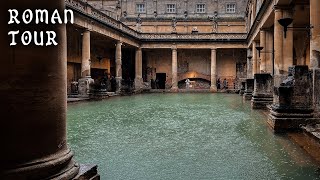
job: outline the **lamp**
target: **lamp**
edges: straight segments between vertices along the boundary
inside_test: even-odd
[[[284,27],[284,38],[286,38],[286,33],[289,28],[291,29],[295,29],[304,31],[308,31],[308,35],[310,36],[311,35],[310,33],[310,29],[311,29],[314,27],[311,25],[304,27],[288,27],[293,21],[293,19],[291,18],[282,18],[284,19],[279,19],[278,21],[280,25]]]
[[[256,49],[257,49],[259,53],[259,58],[260,56],[261,50],[265,47],[256,47]]]
[[[291,18],[282,18],[284,19],[279,19],[278,21],[280,25],[284,27],[284,36],[286,39],[286,34],[288,27],[293,21],[293,19]]]
[[[252,58],[252,56],[250,55],[247,57],[250,61]]]

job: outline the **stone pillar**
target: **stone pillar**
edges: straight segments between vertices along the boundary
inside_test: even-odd
[[[252,55],[252,51],[250,48],[248,49],[247,50],[247,78],[253,78],[252,73],[253,75],[253,70]],[[248,57],[251,57],[251,59],[249,58]]]
[[[56,38],[57,46],[24,46],[20,44],[13,46],[9,46],[9,40],[7,34],[0,30],[0,39],[5,40],[0,46],[3,51],[0,69],[0,81],[3,83],[0,87],[0,93],[1,105],[0,112],[2,116],[0,129],[1,149],[0,157],[1,161],[0,166],[0,179],[71,179],[77,175],[79,168],[72,159],[73,154],[67,146],[66,129],[67,93],[67,86],[66,82],[67,74],[67,48],[66,25],[58,25],[41,26],[41,31],[52,31],[56,32]],[[12,0],[3,4],[0,8],[2,12],[19,5],[19,9],[27,9],[36,5],[42,9],[58,9],[61,13],[65,7],[64,0],[47,1],[39,0],[30,0],[23,3],[18,0]],[[23,26],[32,32],[39,30],[39,25],[31,24]],[[6,31],[16,30],[16,28],[1,21],[2,25]]]
[[[142,50],[140,47],[136,50],[135,59],[135,90],[137,91],[142,90],[143,86],[142,88],[143,83],[142,74]]]
[[[90,48],[90,32],[91,31],[87,30],[83,33],[82,40],[82,56],[81,73],[81,77],[84,78],[89,77],[91,76],[90,67],[91,55]]]
[[[253,96],[251,102],[251,107],[254,109],[267,109],[267,105],[268,105],[272,104],[273,100],[273,79],[271,75],[272,74],[264,73],[258,73],[260,74],[255,74],[254,79],[254,89]]]
[[[79,86],[78,84],[79,90],[79,94],[82,95],[88,95],[90,92],[90,85],[94,82],[91,76],[90,70],[91,68],[90,64],[91,62],[90,57],[91,59],[90,48],[90,32],[91,31],[87,30],[83,33],[82,42],[82,53],[81,72],[81,79],[79,79]]]
[[[261,51],[263,52],[260,52],[260,71],[261,73],[265,73],[266,71],[266,52],[265,54],[266,46],[266,32],[265,30],[261,30],[260,33],[260,47],[261,47],[265,48]]]
[[[268,73],[272,74],[273,72],[273,54],[274,56],[273,47],[273,33],[270,31],[265,31],[266,37],[266,45],[264,49],[265,55],[266,69],[266,73]]]
[[[115,59],[116,63],[116,79],[115,77],[116,81],[116,93],[120,93],[121,89],[122,77],[122,51],[121,53],[122,46],[122,42],[118,41],[116,45]]]
[[[293,30],[289,28],[286,34],[286,38],[283,39],[283,54],[282,52],[283,58],[283,70],[282,68],[283,74],[288,75],[288,69],[293,66]],[[293,18],[293,14],[292,10],[283,10],[283,18]],[[293,24],[291,24],[287,27],[293,27]],[[283,31],[283,28],[282,29]]]
[[[216,66],[216,57],[217,59],[216,52],[218,50],[214,49],[211,49],[211,85],[210,89],[212,92],[216,92],[217,91],[216,82],[217,69]]]
[[[320,94],[319,96],[320,90],[320,10],[319,5],[320,7],[320,1],[318,0],[310,0],[310,22],[313,27],[311,30],[310,47],[310,66],[313,70],[313,102],[314,108],[317,114],[317,116],[320,116]]]
[[[172,89],[171,87],[172,91],[178,91],[178,65],[177,52],[177,48],[172,48]]]
[[[282,18],[282,15],[283,13],[281,9],[275,9],[275,13],[274,30],[274,50],[275,48],[274,57],[274,65],[275,75],[278,75],[283,74],[283,39],[284,37],[283,28],[278,22],[278,20]]]
[[[310,49],[310,64],[311,68],[320,68],[320,7],[320,1],[318,0],[310,0],[310,22],[313,27],[311,30]]]
[[[284,11],[281,9],[275,9],[275,13],[274,30],[274,86],[279,87],[282,82],[286,77],[287,75],[288,69],[284,68],[289,65],[285,63],[284,55],[285,56],[290,56],[287,52],[287,48],[285,53],[283,53],[284,44],[284,28],[279,24],[278,20],[283,18]],[[287,30],[287,38],[291,39],[290,38],[289,30],[288,32]],[[289,53],[291,51],[289,50],[288,50]]]
[[[246,83],[246,79],[243,80],[239,79],[241,80],[240,84],[240,88],[239,95],[241,96],[245,93]]]
[[[283,132],[300,130],[300,126],[308,124],[317,122],[319,120],[314,118],[313,114],[312,99],[312,78],[309,71],[308,66],[294,66],[289,69],[289,74],[287,79],[281,83],[279,87],[274,87],[274,99],[273,103],[270,108],[270,113],[268,119],[268,123],[272,128],[275,132]]]
[[[244,94],[243,97],[244,100],[250,100],[252,99],[252,95],[254,88],[254,79],[246,79],[245,88]]]
[[[259,59],[256,47],[258,46],[258,43],[255,41],[253,41],[252,50],[252,58],[253,64],[252,77],[254,77],[254,73],[255,74],[259,73],[258,65],[259,63],[258,64]]]

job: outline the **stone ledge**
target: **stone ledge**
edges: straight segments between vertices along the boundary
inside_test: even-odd
[[[311,125],[312,124],[304,126],[301,127],[304,133],[308,135],[308,136],[312,138],[317,142],[320,144],[320,124],[315,124]]]
[[[305,126],[305,125],[313,123],[318,121],[318,119],[312,117],[312,115],[308,114],[303,115],[291,114],[287,114],[284,116],[278,116],[272,113],[272,110],[270,114],[269,114],[267,122],[270,127],[272,128],[275,133],[290,132],[296,132],[301,131],[301,126]]]
[[[97,171],[97,165],[88,165],[80,164],[80,167],[78,175],[72,180],[100,180],[100,176]]]

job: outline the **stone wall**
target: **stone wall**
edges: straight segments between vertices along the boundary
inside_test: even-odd
[[[234,0],[225,1],[223,0],[200,0],[196,1],[190,0],[122,0],[119,5],[117,1],[104,1],[90,0],[87,2],[103,12],[107,11],[107,13],[112,12],[120,17],[121,21],[133,29],[146,33],[168,33],[172,32],[172,19],[177,18],[176,29],[176,33],[191,33],[195,27],[201,33],[210,33],[214,32],[225,33],[246,33],[245,21],[244,19],[247,0],[238,1]],[[235,13],[226,13],[226,5],[231,3],[236,5],[236,9]],[[167,13],[167,4],[176,4],[176,13]],[[197,4],[205,4],[205,12],[199,14],[196,10]],[[145,8],[145,12],[138,13],[136,9],[136,4],[144,4]],[[140,17],[142,24],[137,27],[137,21]]]
[[[211,21],[210,21],[206,19],[203,21],[178,21],[176,27],[176,32],[179,33],[191,33],[194,27],[196,27],[199,33],[211,33],[214,31],[220,33],[246,33],[245,24],[244,22],[235,21],[223,22],[219,22],[216,30],[213,30],[213,26]],[[171,33],[173,29],[172,26],[172,22],[170,21],[156,21],[152,22],[148,21],[142,21],[141,28],[141,32],[146,33]],[[136,23],[137,22],[126,22],[124,23],[133,29],[137,30]]]
[[[138,13],[136,10],[136,3],[144,3],[146,8],[146,12],[140,14],[142,18],[155,18],[155,10],[157,13],[157,18],[167,18],[178,17],[185,18],[185,11],[188,18],[206,18],[209,16],[214,16],[215,11],[219,15],[231,18],[236,16],[239,17],[244,17],[245,7],[246,9],[247,0],[227,0],[229,1],[221,0],[196,0],[198,1],[192,0],[128,0],[122,1],[121,10],[122,8],[122,13],[125,12],[127,17],[137,17]],[[232,3],[236,4],[236,13],[226,13],[226,6],[228,3]],[[176,13],[168,13],[166,9],[168,4],[176,4]],[[205,13],[196,13],[196,4],[205,4]]]
[[[190,77],[187,78],[197,78],[198,76],[202,76],[202,78],[210,77],[211,73],[210,67],[211,59],[211,51],[206,49],[196,50],[191,50],[183,49],[185,50],[178,49],[178,76],[184,73],[191,72],[195,73],[189,73]],[[167,88],[171,87],[172,72],[172,68],[171,64],[172,60],[171,49],[156,49],[152,50],[145,50],[144,55],[146,62],[146,66],[144,70],[147,74],[145,81],[150,82],[151,78],[156,79],[156,73],[166,73],[167,79],[166,86]],[[230,87],[233,87],[234,80],[236,77],[236,65],[237,61],[246,61],[246,54],[239,49],[231,50],[233,49],[217,49],[217,77],[221,79],[221,81],[226,78]]]

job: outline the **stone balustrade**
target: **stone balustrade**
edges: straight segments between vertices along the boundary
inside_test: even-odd
[[[207,41],[217,41],[221,42],[238,41],[245,41],[247,37],[247,33],[206,33],[184,34],[174,34],[168,33],[164,34],[148,33],[141,33],[136,31],[119,21],[119,18],[116,13],[110,11],[102,12],[100,10],[96,9],[85,1],[83,0],[65,0],[66,7],[95,20],[101,23],[128,35],[137,39],[144,41],[161,41],[165,39],[167,41],[180,41],[178,40],[185,41],[185,40],[192,41],[200,41],[198,40]]]

